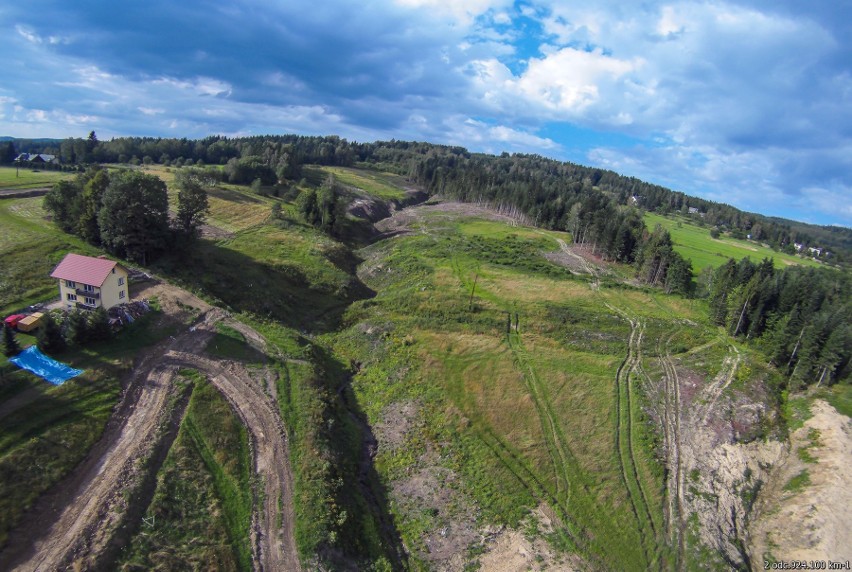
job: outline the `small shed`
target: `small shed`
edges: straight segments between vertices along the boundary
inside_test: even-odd
[[[42,320],[45,315],[41,312],[37,312],[30,315],[18,322],[17,327],[19,331],[27,333],[36,329],[42,325]]]

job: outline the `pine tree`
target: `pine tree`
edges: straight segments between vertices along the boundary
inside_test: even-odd
[[[8,357],[14,357],[22,351],[19,343],[16,338],[15,333],[8,325],[4,324],[4,354]]]
[[[57,354],[62,352],[66,349],[67,344],[60,327],[49,313],[44,316],[44,323],[37,336],[37,344],[39,349],[46,354]]]
[[[78,310],[71,313],[68,318],[69,334],[71,342],[79,346],[86,344],[91,338],[88,315],[82,311]]]
[[[107,312],[103,307],[98,307],[91,315],[88,327],[89,327],[89,336],[92,341],[103,341],[107,340],[111,337],[112,333],[109,321],[109,316]]]

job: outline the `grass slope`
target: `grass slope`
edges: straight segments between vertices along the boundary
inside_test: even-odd
[[[722,265],[730,258],[738,260],[749,257],[756,261],[769,257],[777,268],[793,265],[821,266],[821,264],[809,258],[802,258],[778,252],[754,242],[735,239],[725,236],[715,239],[710,236],[710,229],[693,224],[687,221],[666,217],[651,213],[645,213],[646,225],[651,229],[658,224],[670,232],[677,252],[692,261],[693,272],[696,273],[708,266],[715,268]]]
[[[631,380],[631,400],[626,399],[627,386],[616,389],[616,373],[628,354],[629,323],[609,309],[607,303],[646,322],[644,343],[634,359],[651,359],[656,339],[684,318],[704,322],[703,304],[604,282],[598,291],[541,257],[542,251],[556,250],[559,233],[543,233],[478,219],[449,220],[437,214],[418,235],[401,236],[365,249],[361,275],[377,297],[353,304],[346,316],[349,329],[334,338],[336,352],[361,365],[352,385],[372,424],[381,424],[386,413],[401,403],[419,403],[422,436],[409,435],[406,447],[378,452],[377,467],[390,486],[405,484],[407,475],[427,470],[423,460],[430,450],[440,449],[443,469],[457,471],[463,478],[459,486],[481,509],[479,521],[515,525],[541,502],[550,507],[562,525],[552,539],[555,545],[576,550],[597,567],[630,570],[657,566],[666,555],[663,527],[663,475],[653,450],[654,437],[643,414],[641,378]],[[422,537],[453,518],[453,513],[428,517],[395,504],[401,533],[408,546],[422,546]],[[701,330],[690,343],[706,343],[715,331]],[[615,447],[617,434],[631,447]],[[629,467],[626,487],[621,466]]]

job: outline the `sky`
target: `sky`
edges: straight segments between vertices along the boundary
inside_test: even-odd
[[[325,0],[315,3],[242,0],[161,2],[42,1],[36,4],[0,1],[0,135],[23,137],[84,137],[94,129],[101,140],[119,136],[188,137],[278,134],[339,135],[353,141],[412,140],[466,146],[470,151],[531,153],[606,169],[749,211],[815,223],[852,226],[852,0],[743,0],[736,2],[437,0]]]

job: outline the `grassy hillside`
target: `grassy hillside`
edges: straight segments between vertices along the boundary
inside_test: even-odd
[[[406,231],[363,248],[326,235],[296,219],[292,203],[253,194],[244,187],[225,185],[210,191],[210,225],[221,231],[201,240],[190,253],[170,253],[156,262],[153,270],[228,309],[267,337],[269,355],[259,356],[236,330],[221,327],[207,352],[272,368],[282,416],[289,430],[296,503],[296,539],[307,568],[355,562],[363,569],[430,569],[443,551],[461,555],[468,569],[477,569],[487,526],[505,525],[544,540],[559,555],[573,554],[591,569],[639,570],[674,567],[675,558],[666,527],[664,472],[659,460],[659,438],[650,419],[647,386],[661,370],[662,353],[669,350],[684,366],[703,376],[716,376],[726,355],[720,332],[707,324],[705,304],[623,284],[617,271],[604,278],[577,276],[543,257],[571,239],[564,233],[512,226],[504,222],[434,209],[420,213]],[[198,379],[185,423],[161,474],[149,515],[175,525],[169,533],[141,534],[126,559],[143,567],[169,564],[150,560],[163,551],[207,561],[220,558],[224,570],[244,566],[244,438],[218,394]],[[0,306],[13,307],[49,294],[54,286],[47,268],[70,249],[91,253],[92,249],[44,224],[39,198],[0,202],[0,234],[3,280],[25,284],[0,301]],[[398,178],[373,172],[322,167],[340,181],[381,199],[397,199],[404,195]],[[676,243],[720,264],[724,261],[690,225],[671,222]],[[115,395],[107,392],[89,407],[101,425]],[[28,435],[18,434],[9,447],[25,450]],[[269,216],[275,203],[282,205],[280,219]]]
[[[699,226],[677,218],[664,217],[653,213],[645,213],[645,222],[650,229],[659,224],[671,234],[677,252],[692,261],[693,272],[697,273],[702,269],[708,266],[715,268],[722,265],[730,258],[738,260],[749,256],[755,262],[767,257],[773,260],[775,267],[780,268],[791,265],[822,266],[819,262],[809,259],[778,252],[754,242],[736,239],[724,235],[717,239],[711,237],[709,228]]]
[[[617,384],[617,374],[627,355],[632,320],[643,323],[645,341],[636,351],[640,360],[655,360],[658,340],[683,320],[705,321],[701,303],[613,285],[596,289],[543,259],[541,251],[557,248],[558,233],[544,233],[479,219],[450,219],[437,212],[433,219],[420,220],[420,232],[382,242],[363,251],[362,277],[378,296],[353,305],[346,316],[351,327],[333,339],[335,350],[360,366],[352,385],[372,424],[381,426],[397,408],[414,408],[417,417],[405,422],[419,429],[404,435],[402,446],[380,450],[376,466],[392,488],[406,489],[413,473],[450,474],[462,500],[445,506],[418,506],[400,498],[393,504],[404,541],[426,562],[424,540],[435,530],[467,517],[465,506],[479,507],[478,523],[499,522],[515,526],[536,507],[545,504],[561,524],[551,538],[554,545],[576,551],[595,566],[624,570],[656,567],[669,558],[663,535],[662,469],[654,456],[653,437],[643,412],[642,379]],[[700,327],[684,343],[699,345],[716,335],[713,329]]]

